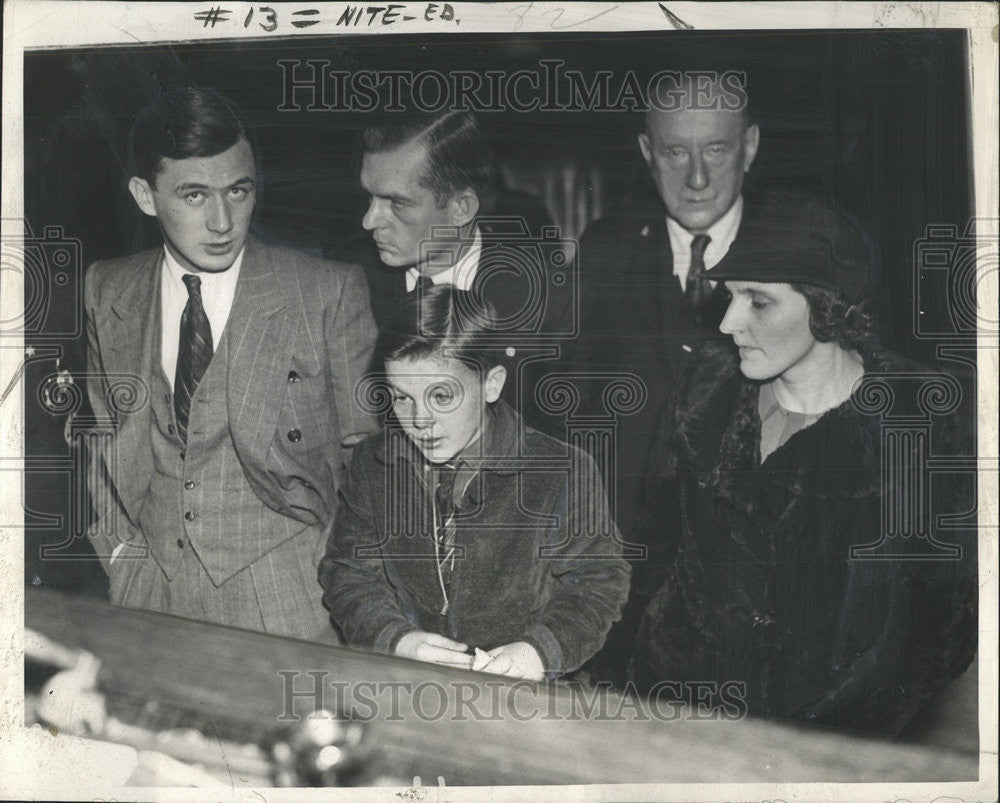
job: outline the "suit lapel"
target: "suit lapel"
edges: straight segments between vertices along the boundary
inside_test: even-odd
[[[225,336],[228,352],[227,404],[231,433],[240,456],[263,463],[273,437],[286,388],[293,347],[301,320],[299,286],[291,269],[280,275],[269,251],[254,239],[249,239]]]
[[[141,358],[149,362],[152,343],[150,322],[153,316],[158,314],[160,271],[163,254],[162,249],[148,254],[148,259],[137,264],[124,283],[118,295],[111,303],[111,315],[103,321],[105,331],[101,332],[102,356],[106,368],[113,368],[115,372],[134,371]]]
[[[383,265],[383,285],[385,294],[384,298],[390,302],[390,312],[387,319],[399,309],[405,301],[407,296],[406,275],[406,270],[394,269]]]
[[[657,294],[658,302],[656,330],[660,335],[658,341],[661,359],[666,363],[672,356],[672,338],[689,327],[689,308],[678,278],[674,275],[673,256],[669,237],[664,219],[662,217],[650,224],[658,264],[655,267],[659,275],[659,284],[661,291]]]
[[[111,304],[111,314],[98,323],[103,362],[109,385],[109,408],[118,421],[116,442],[117,464],[113,469],[116,488],[130,514],[135,514],[134,506],[147,488],[153,465],[150,445],[151,407],[149,403],[134,405],[135,412],[125,413],[113,409],[114,389],[130,387],[137,379],[148,397],[154,362],[153,345],[156,341],[156,327],[160,325],[160,282],[163,250],[150,253],[147,261],[138,263]]]
[[[405,270],[384,265],[373,242],[369,239],[369,249],[363,253],[363,265],[370,293],[370,302],[376,323],[379,328],[399,309],[406,297]]]

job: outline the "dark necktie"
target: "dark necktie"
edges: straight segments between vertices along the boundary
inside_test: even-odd
[[[434,282],[428,277],[424,275],[420,275],[417,279],[415,286],[411,292],[415,293],[419,293],[421,297],[425,293],[433,287],[434,287]]]
[[[203,376],[213,355],[213,341],[210,325],[202,303],[200,277],[186,273],[182,278],[188,290],[189,298],[182,315],[180,324],[179,343],[174,389],[174,406],[179,436],[186,442],[191,401],[199,382]]]
[[[704,254],[711,238],[705,234],[699,234],[694,237],[691,244],[691,256],[690,265],[686,281],[685,294],[695,309],[700,308],[708,299],[712,291],[710,282],[704,275],[705,267]]]

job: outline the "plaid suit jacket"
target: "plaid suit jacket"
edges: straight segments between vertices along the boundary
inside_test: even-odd
[[[229,366],[226,384],[227,410],[233,441],[248,482],[260,499],[271,509],[319,529],[325,529],[335,514],[338,487],[352,446],[375,429],[373,418],[356,402],[355,387],[367,369],[375,333],[364,276],[357,266],[320,261],[286,248],[271,246],[250,236],[247,243],[233,307],[225,329],[229,345]],[[152,475],[151,418],[147,383],[159,355],[153,353],[162,248],[90,266],[85,287],[88,342],[88,395],[100,430],[112,434],[90,459],[89,486],[98,508],[98,518],[88,533],[105,568],[117,543],[143,544],[137,516]],[[251,564],[260,554],[260,544],[233,542],[230,571]],[[301,437],[288,436],[296,428]]]

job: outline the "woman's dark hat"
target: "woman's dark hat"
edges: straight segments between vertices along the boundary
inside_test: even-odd
[[[745,281],[805,284],[839,292],[852,302],[858,301],[865,293],[869,268],[869,254],[863,237],[850,221],[814,196],[793,192],[776,192],[765,196],[754,209],[748,206],[734,242],[723,260],[703,275],[714,281]]]

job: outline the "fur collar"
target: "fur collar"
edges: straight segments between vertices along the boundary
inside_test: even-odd
[[[801,496],[824,498],[861,498],[880,494],[881,414],[864,414],[857,404],[858,393],[820,417],[819,421],[799,432],[767,458],[762,472],[759,458],[761,429],[757,405],[760,385],[744,378],[739,370],[738,354],[731,344],[707,344],[691,361],[676,413],[674,442],[680,471],[692,471],[701,487],[714,488],[717,496],[753,513],[763,485]],[[866,374],[912,374],[921,368],[884,350],[874,349],[862,354]],[[811,457],[805,465],[800,458],[804,452]]]

